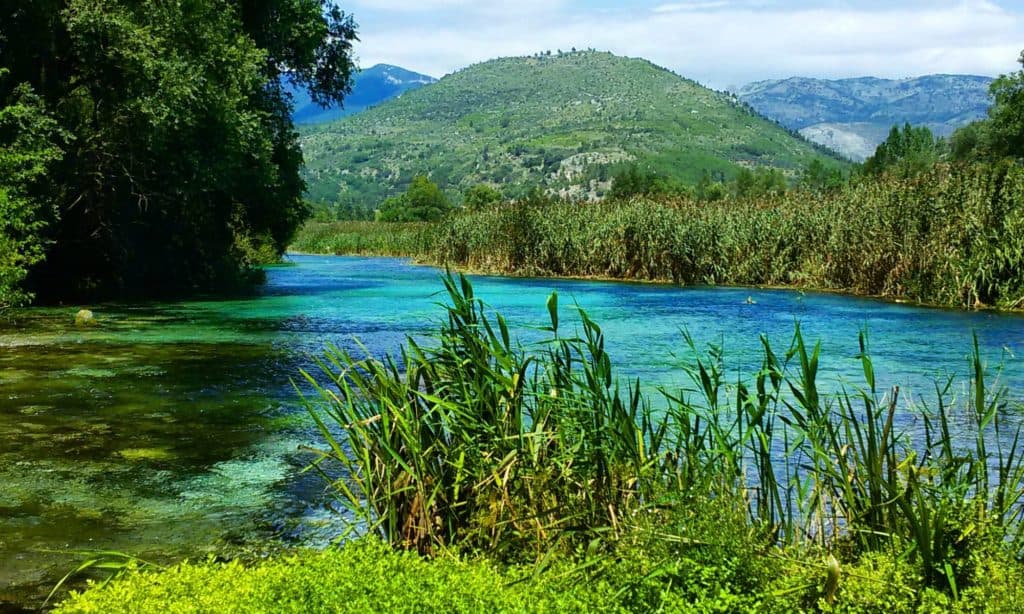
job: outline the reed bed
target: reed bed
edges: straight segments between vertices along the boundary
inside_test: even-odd
[[[988,306],[1011,309],[1024,307],[1024,170],[1016,164],[989,166],[937,166],[917,175],[862,179],[834,192],[796,191],[753,199],[704,202],[688,199],[653,200],[646,198],[606,203],[548,202],[507,203],[483,211],[462,213],[447,220],[437,231],[432,258],[435,263],[498,274],[574,276],[667,281],[676,283],[786,286],[834,290],[964,308]]]
[[[380,223],[361,221],[346,221],[344,222],[310,222],[301,229],[290,246],[291,250],[296,252],[337,255],[391,256],[416,256],[430,253],[433,245],[432,224],[420,223]]]
[[[579,309],[573,332],[561,327],[557,294],[549,298],[548,340],[526,349],[516,342],[502,316],[487,312],[466,279],[446,277],[447,317],[429,343],[408,339],[400,355],[377,358],[328,347],[316,373],[304,374],[319,394],[306,402],[326,444],[313,466],[328,478],[333,495],[347,511],[350,531],[378,535],[393,546],[430,555],[450,548],[473,550],[507,560],[543,560],[552,553],[614,548],[642,532],[659,543],[692,544],[686,534],[672,531],[711,511],[740,518],[748,537],[766,548],[809,548],[831,554],[829,578],[840,572],[838,561],[876,555],[913,563],[926,586],[957,596],[990,552],[1017,559],[1024,553],[1024,473],[1019,426],[1008,427],[1006,393],[990,389],[977,344],[973,349],[971,395],[954,403],[948,386],[938,386],[933,404],[908,403],[876,382],[866,335],[861,337],[862,386],[836,393],[822,393],[817,382],[819,347],[807,344],[797,328],[790,348],[777,353],[764,338],[762,369],[727,385],[725,358],[717,347],[695,354],[680,392],[664,391],[656,406],[635,381],[620,387],[605,347],[601,327]],[[910,412],[925,425],[923,440],[899,429],[896,412]]]

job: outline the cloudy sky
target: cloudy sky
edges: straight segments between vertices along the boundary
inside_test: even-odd
[[[895,78],[934,73],[998,74],[1018,69],[1016,61],[1024,45],[1024,0],[676,0],[621,2],[606,0],[341,0],[339,4],[359,22],[361,40],[356,49],[362,67],[387,62],[439,77],[476,62],[503,56],[532,54],[536,51],[592,47],[622,55],[643,57],[715,88],[735,87],[751,81],[797,75],[836,78],[868,75]]]

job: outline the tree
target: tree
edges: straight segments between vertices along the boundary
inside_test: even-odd
[[[784,194],[787,188],[787,182],[785,177],[779,169],[759,167],[754,171],[742,167],[734,182],[734,191],[737,198],[746,198],[759,197],[774,194]]]
[[[16,87],[7,103],[0,108],[0,310],[28,301],[32,296],[23,290],[21,285],[31,267],[43,259],[45,243],[42,234],[46,227],[53,219],[53,210],[46,205],[47,192],[42,180],[50,166],[61,154],[57,141],[58,134],[55,122],[46,112],[41,100],[27,84]],[[0,69],[0,79],[5,78],[7,70]]]
[[[68,138],[64,154],[49,173],[57,216],[48,233],[51,243],[45,264],[32,277],[39,291],[54,295],[186,292],[243,282],[258,261],[280,254],[308,211],[302,199],[305,186],[299,175],[302,157],[281,80],[287,78],[306,87],[319,103],[338,101],[349,91],[355,23],[327,0],[198,0],[146,3],[129,0],[13,0],[0,7],[0,65],[10,69],[12,86],[0,86],[0,102],[9,101],[17,84],[30,84]]]
[[[988,144],[991,155],[998,157],[1024,158],[1024,70],[1002,75],[990,85],[990,95],[994,102],[989,111],[989,118],[987,124]],[[1024,51],[1022,51],[1018,60],[1024,68]]]
[[[413,178],[406,192],[398,196],[392,197],[384,201],[377,216],[378,221],[387,222],[431,222],[438,221],[446,215],[453,207],[439,187],[424,175],[419,175]]]
[[[934,164],[939,159],[943,149],[943,142],[935,138],[930,129],[925,126],[913,127],[907,122],[901,131],[897,125],[892,127],[886,140],[878,146],[875,153],[864,162],[863,169],[866,174],[877,175],[889,170],[898,169],[906,173],[915,173]]]
[[[819,159],[814,159],[804,170],[800,177],[799,185],[802,189],[814,192],[826,192],[836,190],[842,187],[844,180],[843,172],[838,168],[832,168],[828,167]]]
[[[641,170],[636,164],[632,164],[614,175],[611,188],[608,194],[609,198],[616,199],[626,199],[636,196],[650,196],[680,194],[685,191],[682,187],[652,171]]]
[[[487,184],[476,184],[464,193],[462,206],[466,209],[472,211],[478,211],[486,209],[502,202],[503,198],[499,191]]]

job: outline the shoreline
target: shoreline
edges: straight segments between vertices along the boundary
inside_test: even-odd
[[[963,307],[915,301],[911,299],[883,295],[865,294],[845,289],[827,288],[805,285],[750,285],[730,283],[714,284],[680,284],[667,279],[654,279],[624,278],[596,275],[549,275],[533,273],[525,274],[478,269],[470,267],[448,265],[422,259],[419,255],[400,255],[376,253],[323,253],[307,252],[289,249],[285,255],[384,258],[407,259],[411,265],[431,267],[443,270],[447,268],[455,272],[473,276],[517,279],[585,281],[660,286],[693,289],[710,289],[714,288],[729,289],[772,290],[795,292],[805,292],[871,300],[885,303],[945,311],[964,313],[986,313],[1004,315],[1024,316],[1024,301],[1017,301],[1022,306],[1015,308],[1003,308],[987,305],[976,307]]]

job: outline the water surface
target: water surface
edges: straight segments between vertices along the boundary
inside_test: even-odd
[[[76,307],[24,310],[0,329],[0,602],[31,603],[70,567],[67,549],[116,549],[164,560],[215,553],[258,553],[275,543],[323,543],[337,532],[336,520],[323,508],[319,478],[300,472],[310,457],[299,448],[316,441],[290,381],[327,342],[352,348],[356,337],[376,354],[396,350],[406,334],[424,335],[441,316],[439,271],[393,259],[294,256],[294,266],[270,268],[266,286],[254,297],[241,300],[95,307],[98,327],[78,330],[73,323]],[[754,371],[761,361],[759,335],[766,334],[781,352],[788,346],[798,320],[806,338],[823,342],[822,378],[828,387],[859,383],[857,332],[867,327],[881,385],[901,384],[905,394],[930,396],[935,378],[967,374],[972,333],[977,333],[990,367],[1002,366],[1002,382],[1019,395],[1024,385],[1024,317],[927,309],[834,295],[777,291],[695,288],[580,281],[474,278],[477,295],[505,314],[524,343],[542,338],[539,328],[547,324],[546,297],[554,289],[560,293],[565,326],[574,325],[567,312],[575,301],[603,326],[620,375],[641,378],[648,390],[686,384],[681,367],[692,358],[680,331],[687,330],[699,344],[723,344],[731,374]]]

